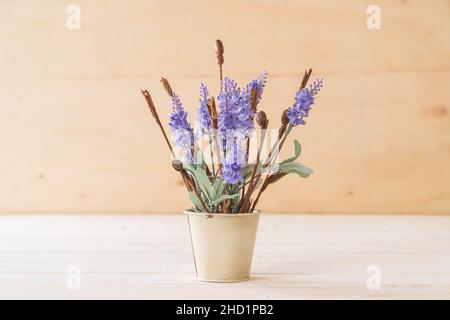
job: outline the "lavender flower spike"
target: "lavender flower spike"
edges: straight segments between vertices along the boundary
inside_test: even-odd
[[[209,134],[212,127],[212,121],[211,116],[208,109],[207,102],[209,95],[207,87],[202,83],[200,86],[200,97],[198,111],[197,109],[198,120],[200,124],[201,131],[203,135],[208,134]]]
[[[193,156],[191,153],[191,147],[194,142],[194,137],[193,130],[187,120],[187,113],[184,108],[178,96],[174,92],[172,99],[172,112],[170,116],[170,120],[169,125],[171,129],[175,146],[176,145],[184,149],[186,156],[186,161],[190,162],[193,161]]]
[[[322,87],[323,83],[323,79],[316,79],[308,89],[302,89],[297,92],[295,97],[295,101],[294,105],[287,109],[287,115],[289,122],[292,126],[302,125],[306,124],[304,118],[308,117],[311,107],[314,103],[314,96],[319,92]]]
[[[321,78],[313,81],[313,82],[310,86],[308,90],[309,93],[313,96],[315,96],[320,90],[323,86],[323,78]]]
[[[235,184],[239,182],[243,182],[242,171],[245,164],[245,153],[244,149],[238,139],[234,139],[233,143],[227,148],[228,152],[223,165],[222,172],[222,176],[225,182],[229,184]]]
[[[231,78],[225,78],[222,83],[222,90],[218,97],[220,111],[219,116],[219,133],[222,138],[231,134],[242,136],[250,136],[254,127],[253,122],[253,113],[250,107],[250,103],[245,94],[245,89],[242,94],[236,83]]]
[[[258,77],[258,78],[253,80],[248,84],[244,90],[243,95],[244,96],[250,101],[251,97],[252,89],[255,88],[257,89],[258,104],[260,100],[261,100],[263,91],[267,81],[267,77],[268,75],[267,71],[263,71]]]

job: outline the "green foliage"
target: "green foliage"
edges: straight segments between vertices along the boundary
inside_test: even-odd
[[[302,150],[301,145],[297,140],[294,140],[295,155],[292,157],[285,160],[281,162],[281,164],[288,163],[295,161],[300,155]]]
[[[206,165],[200,152],[198,157],[199,164],[195,165],[191,164],[183,164],[184,168],[188,173],[193,178],[200,197],[210,212],[218,212],[219,205],[226,200],[232,200],[232,206],[236,206],[239,202],[240,196],[240,192],[244,185],[248,184],[255,166],[255,162],[246,165],[243,170],[242,175],[244,179],[244,184],[237,185],[227,185],[220,176],[212,177],[208,177],[206,170]],[[305,178],[312,174],[313,170],[295,161],[301,154],[302,149],[300,143],[294,139],[294,156],[283,161],[279,164],[264,168],[261,162],[257,165],[256,176],[266,171],[290,173],[293,173]],[[194,205],[193,209],[197,212],[204,212],[204,209],[195,192],[189,192],[189,198]],[[260,179],[254,189],[259,189],[264,179]],[[236,207],[233,209],[237,212],[238,208]]]
[[[196,212],[200,212],[204,211],[204,210],[201,204],[196,195],[193,191],[189,191],[191,192],[188,192],[188,196],[192,203],[194,204]]]
[[[223,195],[219,197],[215,200],[213,202],[214,205],[216,206],[223,202],[225,200],[230,199],[234,199],[239,196],[239,193],[235,193],[237,194],[225,195]]]
[[[216,195],[212,185],[204,169],[198,167],[195,171],[194,175],[195,177],[196,183],[198,188],[196,189],[201,190],[201,191],[207,198],[207,199],[211,201],[216,198]]]
[[[286,173],[294,173],[300,176],[301,177],[306,178],[312,174],[313,170],[312,169],[307,167],[302,164],[295,162],[290,162],[288,163],[281,163],[278,167],[278,171]]]

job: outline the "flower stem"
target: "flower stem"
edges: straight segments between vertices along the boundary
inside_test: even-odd
[[[284,134],[282,138],[277,140],[277,143],[273,146],[277,148],[272,148],[273,152],[267,158],[264,166],[270,166],[270,164],[275,157],[275,152],[278,155],[287,137],[292,129],[292,125],[289,125]],[[268,173],[264,181],[252,206],[251,211],[252,212],[255,208],[263,191],[266,189],[267,185],[267,180],[270,175]],[[256,184],[258,183],[262,173],[260,173],[257,179]]]

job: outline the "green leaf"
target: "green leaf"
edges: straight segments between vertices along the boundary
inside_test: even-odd
[[[193,175],[195,175],[195,171],[196,169],[194,165],[193,164],[183,163],[183,168],[187,171],[191,173]]]
[[[197,152],[197,168],[200,168],[206,170],[206,164],[204,160],[204,157],[202,152]]]
[[[188,196],[191,201],[194,205],[196,210],[198,210],[200,212],[204,211],[203,207],[197,197],[195,193],[191,191],[191,192],[188,193]]]
[[[295,162],[290,162],[288,163],[282,163],[278,165],[278,171],[288,173],[294,173],[300,176],[301,177],[306,178],[312,174],[313,170],[312,169],[307,167],[302,164]]]
[[[199,188],[207,197],[211,202],[215,199],[216,199],[216,195],[207,175],[205,170],[201,169],[202,168],[197,168],[195,171],[195,177],[197,184]]]
[[[302,150],[301,145],[297,140],[294,140],[295,155],[292,157],[285,160],[281,162],[281,164],[288,163],[295,161],[300,155]]]
[[[214,192],[216,197],[215,197],[216,199],[222,195],[224,188],[224,184],[223,180],[219,177],[216,177],[214,181],[213,188]]]
[[[229,199],[233,199],[237,197],[238,195],[239,197],[239,193],[235,193],[237,194],[227,195],[223,195],[219,197],[219,198],[212,202],[216,206],[218,205],[225,200]]]

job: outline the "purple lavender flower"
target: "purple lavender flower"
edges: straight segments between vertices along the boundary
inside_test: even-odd
[[[318,93],[323,86],[323,78],[321,78],[313,81],[313,82],[310,86],[308,90],[309,93],[314,96],[315,95]]]
[[[232,184],[243,181],[241,173],[246,160],[245,143],[245,138],[250,137],[254,129],[254,122],[253,124],[254,113],[251,107],[251,93],[253,88],[257,88],[258,99],[261,99],[262,94],[267,78],[267,72],[263,72],[257,80],[253,80],[241,91],[234,80],[229,78],[225,78],[222,83],[222,89],[218,97],[218,101],[220,110],[219,115],[219,137],[222,142],[221,148],[225,150],[226,155],[224,160],[223,173],[223,178],[227,183]]]
[[[169,125],[171,129],[175,145],[180,147],[184,149],[186,161],[191,162],[193,157],[191,153],[191,147],[194,142],[194,137],[193,130],[187,120],[187,113],[184,108],[178,96],[174,92],[172,99],[172,112],[170,116],[170,120]]]
[[[200,86],[200,98],[199,103],[200,103],[197,111],[198,117],[198,121],[199,121],[202,134],[209,134],[212,126],[212,120],[208,110],[207,101],[209,97],[209,94],[206,86],[202,83]]]
[[[287,115],[290,124],[294,126],[306,124],[304,118],[308,117],[311,107],[314,103],[314,97],[320,90],[323,84],[323,79],[318,79],[313,82],[308,89],[302,89],[297,92],[295,97],[295,101],[294,105],[288,108]]]
[[[255,88],[257,89],[258,103],[259,103],[262,97],[262,94],[267,81],[267,77],[268,75],[267,71],[263,71],[258,77],[257,79],[253,79],[246,87],[243,91],[243,96],[250,101],[251,97],[252,89]]]
[[[242,92],[237,85],[236,82],[229,78],[225,78],[222,83],[222,89],[218,97],[218,101],[220,110],[219,115],[219,134],[223,137],[230,134],[230,130],[235,135],[241,135],[250,136],[254,127],[253,120],[254,115],[250,107],[249,99],[246,95],[246,91]]]
[[[245,164],[245,152],[241,142],[239,139],[234,139],[232,144],[227,149],[228,152],[224,160],[222,171],[222,176],[225,182],[229,184],[235,184],[239,182],[243,182],[242,171]]]

